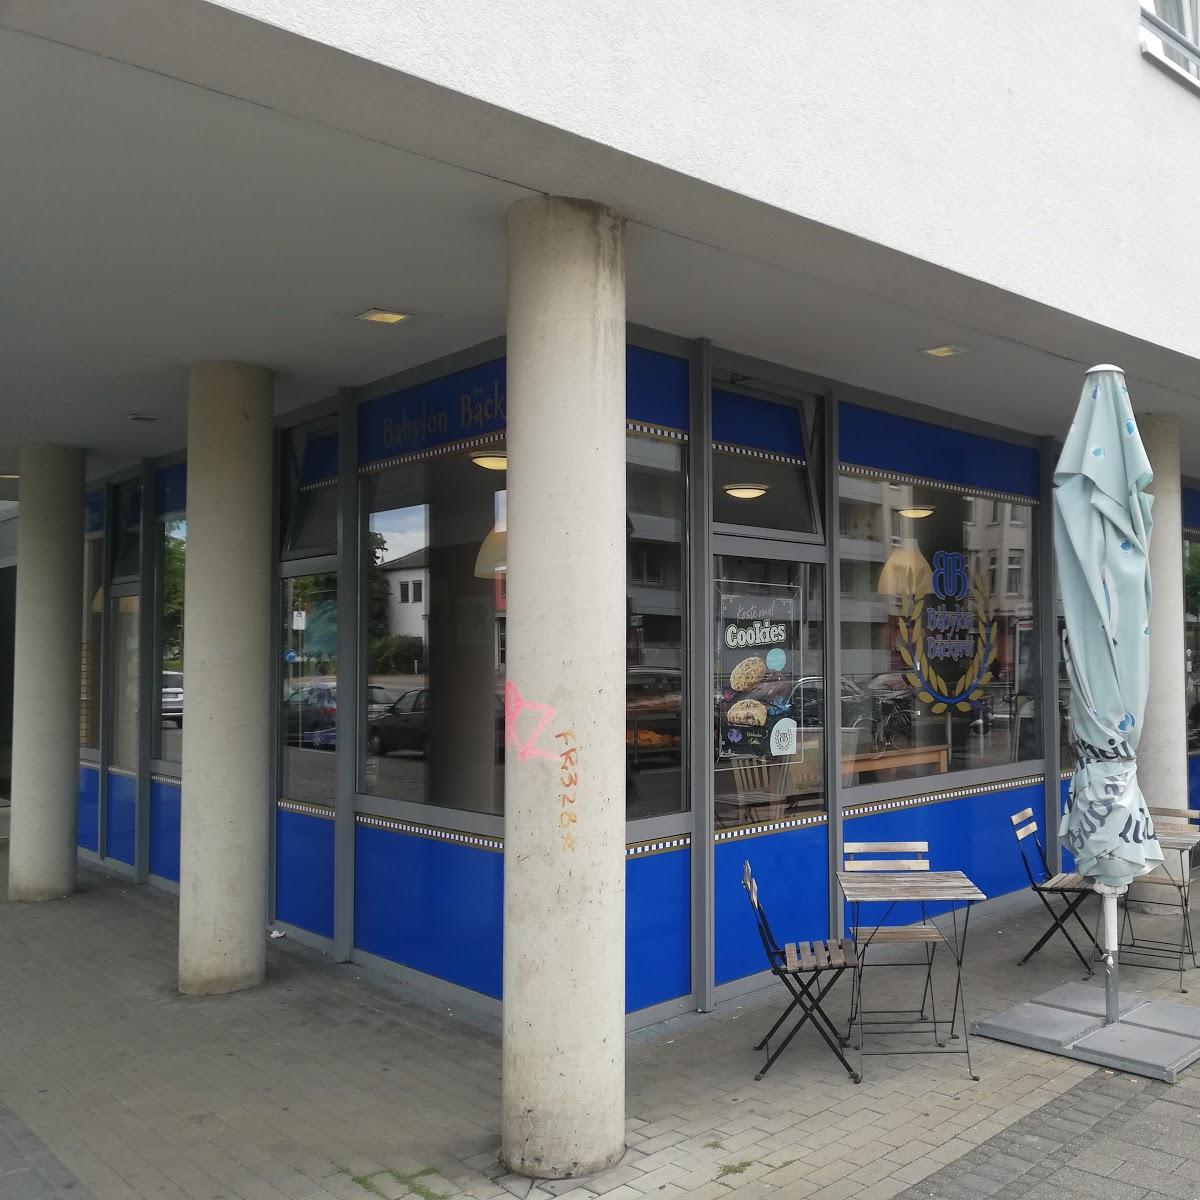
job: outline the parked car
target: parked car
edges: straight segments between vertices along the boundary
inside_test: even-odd
[[[163,670],[161,674],[160,716],[162,721],[172,723],[179,729],[183,726],[183,672]]]
[[[429,719],[430,692],[428,688],[415,688],[404,692],[380,715],[371,719],[367,733],[367,753],[375,757],[401,751],[418,753],[424,757],[428,757],[430,746]],[[497,757],[503,753],[505,713],[503,695],[497,694],[495,698],[495,744]]]

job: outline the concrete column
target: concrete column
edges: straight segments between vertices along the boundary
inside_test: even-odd
[[[512,1170],[536,1177],[559,1178],[594,1172],[617,1162],[624,1150],[625,1050],[624,1018],[625,662],[625,290],[622,219],[609,209],[577,200],[537,197],[515,203],[508,218],[507,713],[502,1156]]]
[[[206,363],[191,367],[188,403],[188,534],[184,621],[186,713],[183,738],[179,943],[179,987],[187,994],[220,994],[255,985],[264,979],[266,946],[271,684],[269,665],[272,567],[272,375],[263,368],[234,363]]]
[[[60,898],[74,891],[79,770],[80,667],[83,573],[83,451],[59,446],[29,446],[21,451],[20,469],[14,662],[14,700],[9,880],[9,899],[27,901]]]
[[[1149,490],[1154,496],[1152,532],[1149,557],[1152,595],[1150,623],[1150,675],[1146,709],[1138,751],[1138,781],[1149,806],[1184,810],[1188,805],[1188,785],[1185,676],[1183,547],[1179,426],[1177,417],[1170,414],[1146,414],[1137,416],[1138,426],[1155,478]],[[1167,850],[1164,868],[1177,877],[1179,873],[1179,854]],[[1154,890],[1133,885],[1131,899],[1153,901]]]

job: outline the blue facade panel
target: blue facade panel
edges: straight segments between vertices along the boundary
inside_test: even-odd
[[[355,945],[365,951],[498,999],[502,981],[503,861],[501,853],[360,824],[355,830]]]
[[[762,450],[795,458],[804,458],[805,450],[800,410],[796,407],[714,388],[712,395],[712,436],[714,441]]]
[[[276,809],[276,878],[275,919],[332,939],[334,927],[334,823],[332,819]]]
[[[782,942],[826,937],[828,933],[828,845],[826,825],[819,824],[753,838],[720,842],[714,847],[715,980],[718,985],[764,971],[768,967],[752,909],[742,883],[742,863],[749,860],[759,887],[760,899],[776,938]]]
[[[1200,809],[1200,755],[1188,755],[1188,807],[1194,809]]]
[[[691,856],[688,848],[672,851],[627,859],[626,884],[626,1011],[631,1012],[691,994]]]
[[[839,406],[839,453],[841,462],[948,482],[968,488],[977,487],[1035,497],[1039,494],[1038,454],[1036,449],[944,427],[882,411],[844,402]]]
[[[1010,816],[1030,806],[1042,831],[1043,786],[1038,784],[847,819],[844,826],[844,841],[928,841],[931,870],[962,870],[989,899],[1029,886]],[[886,904],[863,904],[861,912],[862,923],[872,925],[885,920],[889,926],[910,923],[921,919],[918,905],[895,905],[888,914]],[[953,905],[927,905],[930,916],[949,910]]]
[[[684,431],[689,428],[689,386],[690,366],[687,360],[635,346],[627,346],[626,407],[627,419]]]
[[[1182,523],[1185,529],[1200,530],[1200,489],[1183,487],[1182,491],[1181,504]]]
[[[154,474],[154,514],[160,517],[184,512],[186,508],[187,474],[186,463],[180,462],[158,469]]]
[[[99,786],[100,778],[98,769],[81,765],[79,771],[77,842],[79,846],[95,853],[99,851]]]
[[[135,857],[136,833],[136,808],[137,780],[133,777],[108,771],[107,784],[106,833],[106,856],[133,866]]]
[[[150,786],[149,821],[149,870],[152,875],[178,882],[179,878],[180,852],[181,790],[178,783],[153,780]]]

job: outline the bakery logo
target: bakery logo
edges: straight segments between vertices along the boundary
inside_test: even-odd
[[[970,712],[972,703],[983,698],[985,685],[993,678],[992,666],[998,654],[998,629],[994,602],[983,575],[969,572],[965,554],[941,551],[933,555],[929,592],[902,595],[896,649],[908,669],[904,677],[917,692],[918,699],[930,705],[932,714],[942,714],[952,707],[959,712]]]

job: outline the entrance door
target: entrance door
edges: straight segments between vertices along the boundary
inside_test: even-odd
[[[754,553],[720,553],[714,559],[713,799],[714,823],[715,982],[720,985],[764,970],[766,963],[741,883],[743,863],[750,862],[777,937],[789,941],[825,937],[828,929],[828,855],[825,757],[824,564],[803,559],[813,548],[757,544]]]

